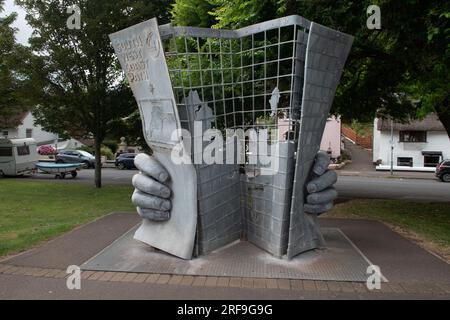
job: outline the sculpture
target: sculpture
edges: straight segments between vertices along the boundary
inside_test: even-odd
[[[324,245],[317,221],[317,215],[330,209],[338,193],[331,187],[336,181],[336,173],[327,170],[329,159],[325,152],[317,154],[325,125],[332,102],[353,38],[297,16],[289,16],[233,31],[183,27],[158,26],[155,18],[109,36],[140,108],[146,140],[153,151],[153,156],[139,155],[134,162],[141,172],[133,178],[133,184],[136,189],[132,199],[144,221],[134,238],[157,248],[184,259],[208,253],[232,242],[244,238],[278,257],[286,256],[291,258],[301,253]],[[225,163],[210,162],[199,155],[198,147],[217,161],[227,154]],[[266,137],[266,144],[253,143],[252,137]],[[235,134],[224,139],[219,135],[232,129]],[[227,151],[242,150],[240,154],[229,157]],[[265,158],[258,156],[261,149],[266,151]],[[245,135],[239,135],[239,130],[247,130]]]

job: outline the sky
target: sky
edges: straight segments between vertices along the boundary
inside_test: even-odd
[[[18,29],[16,36],[17,41],[22,44],[28,45],[28,39],[31,35],[33,30],[27,23],[25,19],[26,12],[20,7],[14,4],[14,0],[5,0],[4,11],[0,13],[0,16],[4,16],[8,15],[13,12],[17,12],[18,16],[13,26]]]

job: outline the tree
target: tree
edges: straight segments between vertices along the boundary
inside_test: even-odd
[[[16,18],[16,14],[11,14],[6,17],[0,19],[0,118],[5,125],[7,125],[7,120],[17,115],[25,109],[27,102],[24,96],[25,77],[21,68],[21,62],[29,58],[29,53],[25,47],[16,43],[15,34],[16,30],[11,26]],[[3,12],[3,0],[0,0],[0,12]]]
[[[119,67],[108,37],[109,34],[156,16],[161,24],[167,22],[169,1],[159,0],[148,1],[144,0],[117,0],[113,1],[101,0],[17,0],[18,4],[24,7],[27,12],[27,21],[35,30],[30,42],[35,55],[27,67],[33,89],[28,92],[37,106],[34,111],[37,123],[43,126],[46,130],[75,137],[93,137],[95,141],[96,164],[95,181],[96,187],[101,187],[101,145],[115,120],[127,116],[137,108],[131,96],[131,92]],[[78,6],[80,10],[81,29],[68,28],[67,22],[71,14],[66,11],[74,5]],[[76,9],[71,13],[76,14]]]
[[[406,1],[386,0],[341,1],[329,0],[316,1],[242,0],[195,0],[199,3],[206,2],[214,5],[209,14],[217,21],[210,26],[224,28],[237,28],[266,20],[297,13],[311,20],[355,36],[355,41],[346,65],[333,107],[333,113],[341,114],[344,119],[371,120],[376,113],[392,117],[401,121],[413,117],[421,117],[434,110],[450,135],[449,71],[450,15],[450,3],[437,0],[410,0]],[[371,30],[367,28],[367,8],[373,4],[380,6],[382,26],[381,30]],[[190,21],[183,21],[184,16],[180,9],[173,12],[175,21],[186,26]],[[185,0],[176,0],[176,6],[181,9]]]
[[[416,79],[410,79],[413,84],[408,92],[421,102],[418,116],[423,117],[428,113],[434,111],[437,113],[449,136],[450,136],[450,2],[446,3],[432,9],[427,15],[425,25],[427,27],[428,43],[426,50],[426,54],[420,63],[422,72],[416,75]]]
[[[213,5],[207,1],[191,0],[187,0],[183,1],[178,1],[174,4],[172,9],[174,21],[173,22],[177,25],[195,26],[202,27],[209,27],[215,22],[214,18],[210,15],[210,11],[213,9]]]

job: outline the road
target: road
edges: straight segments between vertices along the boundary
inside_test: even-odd
[[[344,176],[339,176],[338,182],[336,186],[339,193],[339,197],[344,199],[363,198],[396,199],[420,201],[441,202],[450,202],[450,183],[444,183],[440,182],[436,179],[405,179],[381,177],[376,178],[372,177]],[[102,169],[103,185],[115,184],[131,185],[132,177],[139,171],[135,170],[119,170],[112,168],[106,168]],[[78,177],[73,180],[70,177],[64,180],[55,180],[53,175],[36,174],[30,177],[13,179],[36,181],[36,180],[61,182],[68,183],[94,183],[94,170],[89,169],[80,171]]]
[[[336,187],[339,193],[339,197],[351,199],[354,198],[368,198],[389,199],[408,200],[432,202],[450,202],[450,183],[444,183],[437,180],[415,179],[401,179],[379,178],[356,177],[340,176]]]
[[[18,180],[41,181],[51,181],[65,183],[89,183],[94,184],[95,170],[91,169],[84,169],[79,171],[78,175],[75,180],[71,178],[70,175],[64,180],[56,179],[54,175],[44,174],[40,173],[29,176],[13,178],[6,178],[4,179]],[[132,177],[139,172],[136,170],[120,170],[113,168],[102,168],[102,181],[104,185],[112,184],[131,185]]]

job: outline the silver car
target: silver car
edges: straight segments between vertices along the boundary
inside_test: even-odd
[[[81,150],[67,150],[61,152],[57,154],[56,159],[56,163],[82,163],[84,164],[86,168],[95,168],[95,156],[94,156],[88,152]]]

